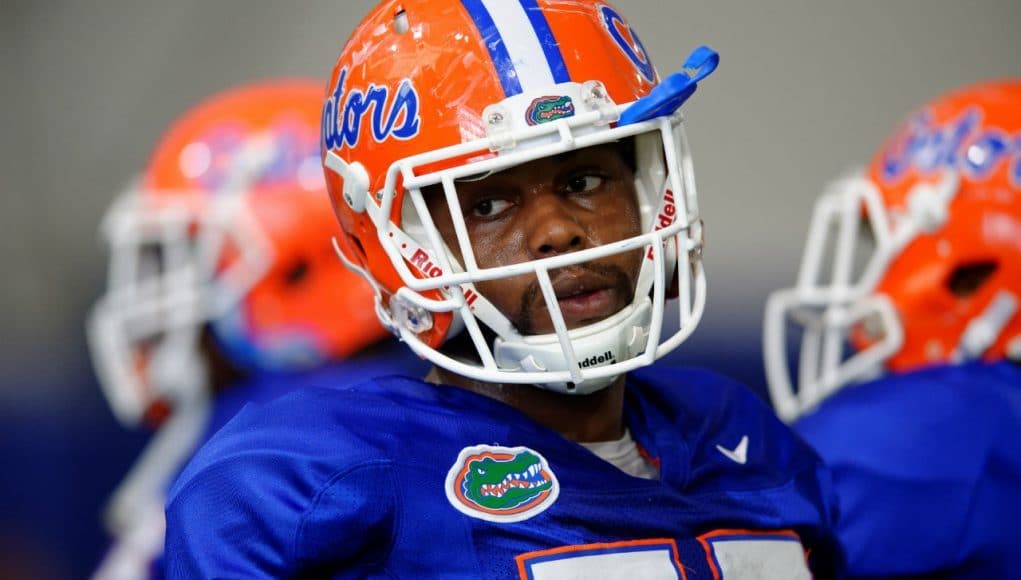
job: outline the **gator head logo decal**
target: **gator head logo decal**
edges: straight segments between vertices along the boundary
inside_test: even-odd
[[[574,116],[575,112],[574,104],[570,97],[566,96],[545,96],[533,100],[526,112],[526,120],[529,125],[536,125]]]
[[[448,473],[446,480],[446,492],[449,502],[461,512],[469,516],[493,522],[508,523],[526,520],[542,512],[555,502],[559,493],[559,483],[544,458],[536,452],[525,447],[511,448],[483,445],[464,448]]]

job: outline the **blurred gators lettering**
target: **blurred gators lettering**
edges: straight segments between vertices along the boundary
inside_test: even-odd
[[[956,169],[969,178],[978,181],[989,178],[1003,162],[1010,164],[1008,171],[1012,183],[1021,188],[1021,133],[1012,135],[997,127],[982,127],[983,111],[974,107],[967,110],[956,119],[938,125],[933,123],[931,111],[924,111],[913,117],[902,129],[882,154],[881,178],[886,183],[895,183],[908,175],[912,169],[923,175],[949,168]]]

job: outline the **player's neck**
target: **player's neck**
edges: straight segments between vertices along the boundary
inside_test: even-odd
[[[557,393],[531,385],[503,384],[478,381],[453,373],[438,367],[434,367],[424,380],[429,382],[456,386],[497,400],[514,407],[539,424],[558,432],[567,439],[578,442],[596,442],[618,440],[623,434],[624,376],[620,377],[609,387],[588,395],[569,395]]]

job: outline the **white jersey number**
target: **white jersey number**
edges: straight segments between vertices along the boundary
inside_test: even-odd
[[[610,580],[638,578],[660,580],[688,580],[680,560],[676,543],[669,539],[568,546],[546,551],[528,553],[517,557],[520,576],[523,580],[559,580],[596,578]],[[714,580],[798,580],[811,578],[801,542],[793,532],[772,532],[768,533],[734,530],[722,530],[698,537],[705,553],[706,562],[713,574]]]

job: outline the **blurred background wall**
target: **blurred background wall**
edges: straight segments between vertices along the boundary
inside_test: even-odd
[[[31,577],[86,577],[106,544],[96,518],[103,500],[129,466],[147,435],[118,428],[98,390],[84,346],[83,317],[104,283],[105,253],[95,231],[105,207],[144,163],[151,146],[172,119],[205,96],[235,84],[267,77],[302,75],[325,80],[349,32],[375,2],[371,0],[326,1],[180,0],[156,3],[113,0],[94,2],[8,0],[0,5],[0,258],[4,273],[0,317],[0,533],[0,576],[16,578],[16,565]],[[676,71],[690,50],[705,42],[721,52],[721,66],[686,107],[707,234],[708,312],[693,338],[674,356],[675,362],[707,365],[762,389],[760,350],[761,311],[768,291],[792,283],[813,200],[826,181],[852,164],[865,162],[905,113],[945,90],[984,78],[1021,74],[1021,3],[1016,0],[915,0],[839,2],[784,0],[745,3],[615,0],[639,33],[663,75]]]

